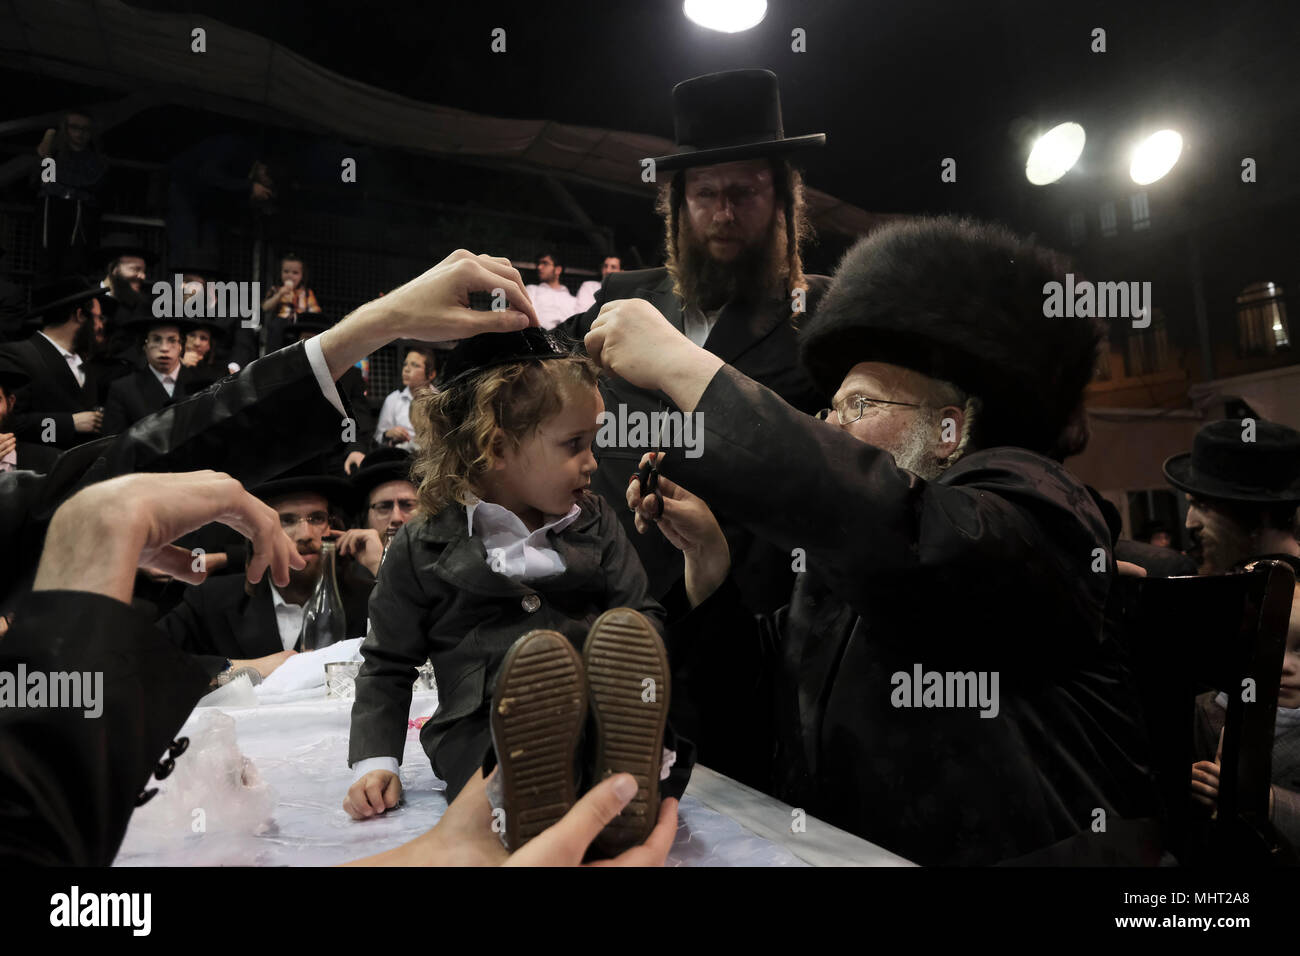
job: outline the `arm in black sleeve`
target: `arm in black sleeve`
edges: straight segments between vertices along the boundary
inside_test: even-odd
[[[183,600],[155,623],[162,630],[176,647],[192,655],[209,678],[214,677],[225,668],[227,657],[215,653],[205,622],[208,611],[204,603],[205,592],[201,586],[187,588]]]
[[[707,599],[681,617],[669,622],[670,650],[673,678],[671,714],[675,729],[697,743],[700,763],[756,787],[768,786],[774,742],[773,731],[774,672],[778,664],[771,651],[776,646],[768,630],[780,627],[785,608],[775,615],[757,616],[745,610],[741,593],[730,576]]]
[[[415,671],[429,656],[428,632],[436,601],[425,589],[412,553],[411,522],[406,523],[389,547],[368,603],[370,630],[361,648],[364,661],[356,679],[355,700],[352,710],[348,760],[349,765],[370,757],[394,757],[402,762]]]
[[[102,433],[107,436],[117,435],[127,430],[133,422],[128,412],[124,401],[122,384],[128,379],[119,379],[110,386],[106,399],[103,414]]]
[[[34,576],[36,557],[42,550],[46,526],[58,506],[75,492],[90,484],[133,472],[179,472],[208,469],[225,471],[248,486],[264,481],[335,445],[342,428],[340,412],[325,398],[301,343],[262,358],[210,389],[138,421],[123,434],[86,443],[62,453],[43,479],[14,472],[0,477],[0,540],[12,545],[0,550],[0,597]]]
[[[933,615],[933,633],[949,633],[945,616],[988,593],[1018,593],[1025,599],[998,612],[1017,619],[999,633],[1026,638],[1036,633],[1035,620],[1047,607],[1070,607],[1080,617],[1099,616],[1109,585],[1108,575],[1092,570],[1100,547],[1109,566],[1109,531],[1084,487],[1059,464],[1022,448],[998,448],[973,453],[957,463],[940,481],[927,481],[897,466],[891,454],[792,408],[775,393],[724,365],[709,383],[695,409],[704,429],[703,454],[694,460],[670,453],[661,465],[665,474],[724,514],[788,553],[803,550],[809,568],[833,593],[863,615],[885,604],[915,607],[918,618]],[[1019,651],[1041,651],[1049,645],[1037,642]]]
[[[87,708],[0,708],[0,861],[46,865],[108,866],[123,840],[137,795],[144,788],[163,753],[207,687],[209,679],[194,659],[173,647],[147,620],[128,606],[105,596],[73,591],[48,591],[29,594],[13,631],[0,642],[0,680],[19,671],[102,675],[96,717],[87,716]]]
[[[76,434],[75,425],[72,413],[32,411],[21,411],[14,416],[14,432],[18,440],[39,443],[44,442],[45,426],[46,420],[54,420],[54,441],[59,447],[66,448],[74,444]]]

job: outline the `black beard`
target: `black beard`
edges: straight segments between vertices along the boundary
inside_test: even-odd
[[[97,353],[98,348],[95,338],[93,319],[88,317],[86,321],[78,327],[75,333],[71,350],[83,359],[88,359]]]
[[[774,213],[772,225],[758,244],[744,246],[737,258],[730,262],[719,262],[710,252],[707,241],[697,237],[685,215],[680,221],[676,268],[678,285],[684,300],[699,306],[702,311],[711,311],[731,301],[760,301],[771,291],[784,270],[784,264],[778,261],[777,231],[782,225],[782,219]]]
[[[112,296],[119,304],[121,308],[129,310],[136,308],[144,299],[143,292],[137,292],[131,285],[129,280],[117,274],[109,276],[109,285]]]

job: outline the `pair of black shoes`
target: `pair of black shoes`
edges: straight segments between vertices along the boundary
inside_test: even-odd
[[[645,841],[659,817],[661,764],[670,693],[669,659],[658,633],[644,616],[630,608],[616,608],[603,613],[591,626],[581,656],[567,637],[553,630],[535,630],[521,637],[511,648],[502,664],[492,702],[491,730],[503,800],[505,844],[512,852],[561,818],[578,799],[579,780],[585,776],[594,785],[612,774],[627,772],[636,777],[638,793],[592,844],[595,853],[608,858]],[[584,740],[589,705],[594,725],[592,746],[582,748],[591,766],[579,766],[578,751]]]

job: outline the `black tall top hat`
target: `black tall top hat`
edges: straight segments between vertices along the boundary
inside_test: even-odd
[[[653,159],[656,169],[666,171],[784,154],[825,143],[825,133],[786,137],[783,128],[778,77],[770,70],[750,69],[707,74],[678,83],[673,90],[675,139],[679,152]]]
[[[1194,495],[1240,503],[1262,505],[1300,503],[1300,432],[1280,424],[1261,420],[1255,422],[1254,442],[1242,440],[1248,433],[1241,420],[1231,419],[1206,424],[1195,434],[1192,452],[1172,456],[1164,464],[1163,469],[1166,479],[1177,488]]]

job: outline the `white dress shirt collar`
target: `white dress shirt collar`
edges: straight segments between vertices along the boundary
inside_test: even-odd
[[[473,498],[466,506],[469,535],[482,541],[490,569],[515,581],[523,582],[552,577],[566,571],[566,565],[562,556],[547,540],[549,531],[561,532],[576,520],[582,511],[576,502],[566,515],[543,517],[551,519],[535,531],[530,532],[518,516],[505,507]]]
[[[277,628],[283,648],[288,651],[296,646],[301,631],[304,612],[304,606],[287,603],[273,581],[270,585],[274,613],[276,618]]]
[[[152,365],[148,365],[149,369],[167,392],[169,396],[173,396],[176,384],[179,376],[180,367],[179,362],[177,366],[172,372],[166,374],[158,372]]]
[[[471,497],[470,503],[466,505],[468,533],[473,536],[475,532],[475,516],[478,515],[478,529],[480,537],[495,533],[508,533],[523,540],[540,536],[544,538],[548,530],[554,530],[558,533],[574,521],[580,514],[580,507],[576,502],[564,516],[542,516],[553,518],[535,531],[530,532],[522,520],[512,511],[500,505]]]

